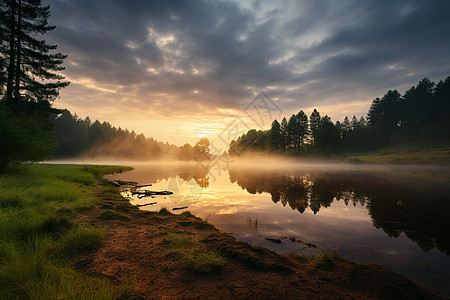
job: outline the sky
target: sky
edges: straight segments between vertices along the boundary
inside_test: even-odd
[[[192,0],[182,1],[106,0],[46,0],[50,5],[51,16],[48,22],[57,28],[46,34],[46,40],[58,46],[58,51],[68,55],[65,61],[63,74],[71,83],[54,103],[55,107],[68,109],[79,116],[109,122],[114,126],[128,129],[162,141],[182,145],[187,142],[194,144],[200,137],[208,137],[217,149],[227,148],[227,143],[249,128],[267,130],[273,118],[281,119],[302,110],[309,116],[314,108],[334,121],[341,120],[346,116],[365,116],[373,98],[382,97],[389,89],[397,89],[401,94],[426,76],[436,82],[450,75],[450,1],[391,0],[225,1]]]

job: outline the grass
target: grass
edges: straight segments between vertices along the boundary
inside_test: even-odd
[[[93,195],[99,188],[96,184],[97,177],[107,173],[124,171],[126,167],[101,166],[56,165],[36,164],[5,174],[0,174],[0,299],[115,299],[114,290],[108,280],[91,277],[70,265],[70,260],[77,255],[100,247],[104,231],[74,223],[74,219],[81,211],[93,207],[98,201]],[[111,188],[106,192],[114,192]]]
[[[322,250],[321,252],[314,257],[314,263],[316,268],[323,269],[332,269],[335,265],[334,261],[342,259],[335,251],[330,252],[325,250]]]
[[[99,214],[98,218],[102,220],[110,220],[129,221],[130,219],[131,218],[127,215],[111,210],[104,210]]]
[[[347,162],[359,163],[409,163],[450,163],[450,143],[445,143],[443,144],[432,145],[414,144],[409,144],[399,145],[383,148],[372,152],[356,153],[349,155],[346,159]]]
[[[206,273],[221,270],[225,263],[225,259],[220,255],[218,251],[207,249],[202,245],[193,237],[183,233],[169,233],[165,238],[163,243],[169,248],[168,257],[176,257],[181,258],[186,268],[187,269],[202,273]]]

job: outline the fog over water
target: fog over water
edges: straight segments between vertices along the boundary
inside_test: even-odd
[[[188,162],[165,161],[145,162],[121,161],[78,161],[78,163],[125,165],[135,167],[132,171],[107,176],[108,179],[130,180],[153,185],[145,189],[156,191],[171,190],[174,195],[138,198],[127,192],[122,193],[134,206],[158,202],[140,209],[157,211],[164,206],[176,214],[188,210],[241,240],[267,247],[277,252],[316,253],[316,249],[281,238],[282,244],[273,244],[265,238],[294,237],[317,245],[325,249],[332,249],[350,260],[361,262],[375,262],[406,276],[424,285],[449,295],[450,239],[448,235],[450,203],[450,170],[448,166],[404,165],[372,165],[335,163],[256,156],[247,159],[216,157],[210,161]],[[59,161],[56,163],[72,163],[75,161]],[[179,211],[172,208],[188,207]]]

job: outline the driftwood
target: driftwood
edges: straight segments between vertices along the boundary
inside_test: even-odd
[[[133,187],[137,188],[141,188],[145,187],[152,186],[152,184],[147,184],[143,185],[136,185]]]
[[[309,248],[313,247],[311,248],[317,248],[318,246],[314,244],[300,240],[301,239],[296,239],[296,238],[291,236],[287,237],[285,236],[280,237],[291,241],[292,242],[302,243],[303,244],[309,247]]]
[[[152,202],[150,203],[149,203],[141,205],[136,205],[137,207],[141,207],[153,205],[157,203],[158,202]]]
[[[113,185],[120,187],[120,186],[125,185],[137,185],[138,183],[134,181],[126,181],[118,180],[114,180],[112,181],[111,181]]]
[[[134,195],[139,195],[138,197],[143,195],[144,196],[162,195],[171,195],[174,193],[170,191],[151,191],[147,190],[141,191],[137,190],[133,190],[130,192]]]
[[[185,207],[176,207],[171,210],[179,210],[188,208],[188,206],[183,206]]]

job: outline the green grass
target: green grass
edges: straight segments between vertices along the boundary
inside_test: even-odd
[[[449,142],[444,144],[431,145],[411,144],[399,145],[380,149],[372,152],[356,153],[349,155],[346,159],[346,161],[356,163],[360,162],[369,163],[450,163],[450,146]]]
[[[130,219],[130,217],[124,214],[116,212],[117,211],[108,210],[104,210],[99,214],[98,218],[102,220],[114,220],[125,221],[129,221]]]
[[[73,221],[78,213],[95,205],[98,200],[93,195],[100,187],[96,185],[96,178],[104,174],[125,171],[127,167],[101,166],[59,165],[36,164],[4,174],[0,174],[0,299],[114,299],[113,289],[109,281],[92,277],[75,268],[70,264],[70,260],[77,255],[100,247],[104,231],[77,224]],[[111,188],[105,192],[114,192]]]
[[[224,266],[225,260],[219,253],[220,252],[207,249],[192,237],[186,234],[178,233],[170,233],[165,238],[163,243],[169,248],[168,257],[176,257],[181,258],[184,264],[187,269],[202,273],[207,273],[220,270]]]

